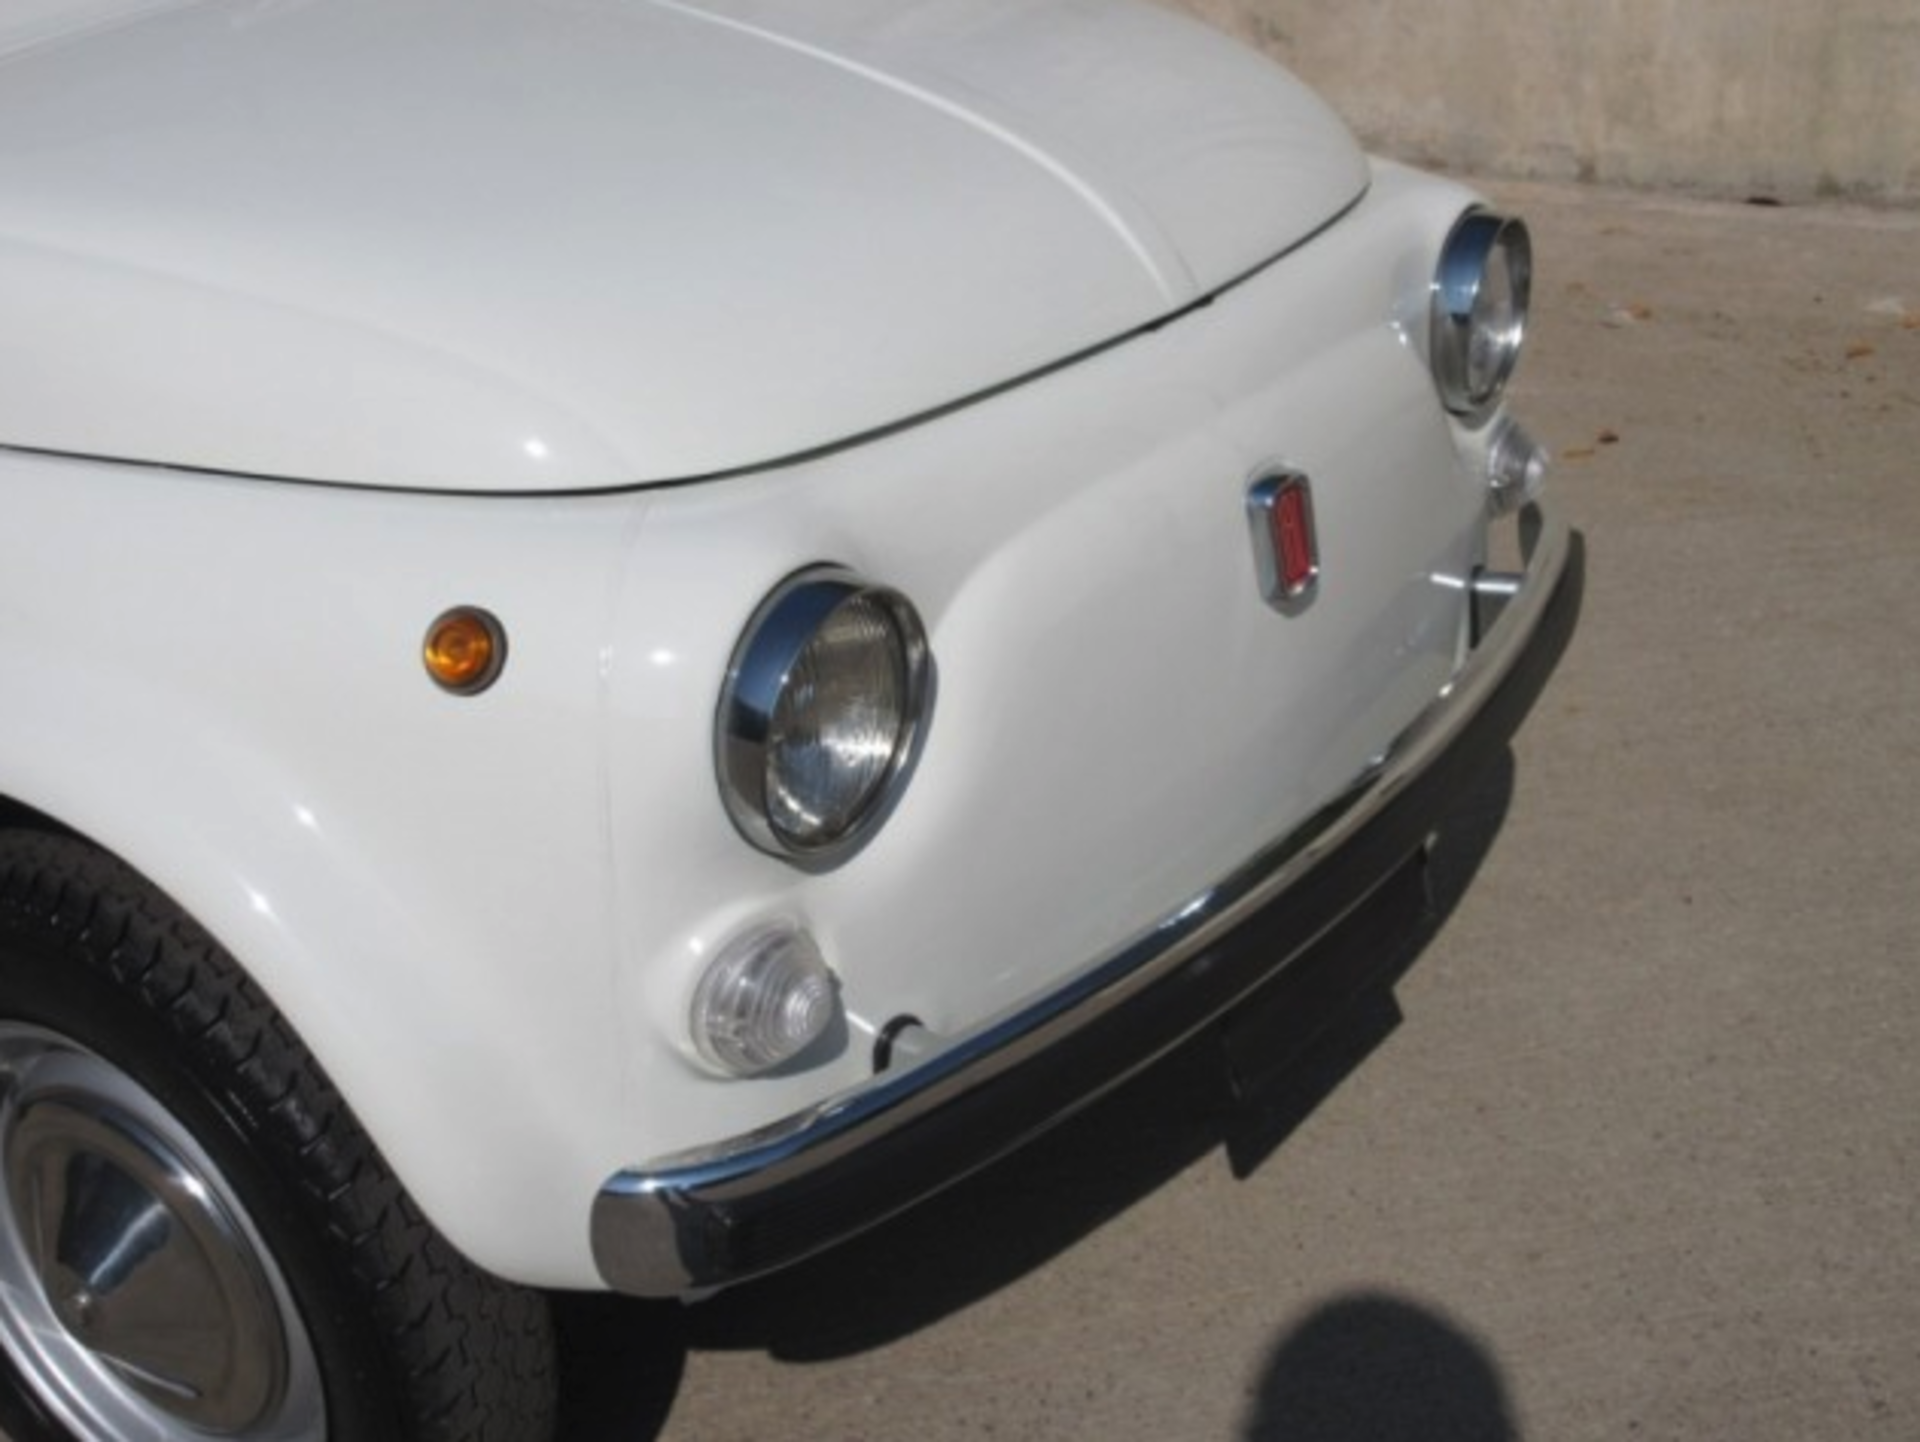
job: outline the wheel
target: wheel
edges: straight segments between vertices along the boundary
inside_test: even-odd
[[[115,1442],[231,1438],[262,1442],[333,1438],[357,1442],[531,1442],[551,1436],[556,1371],[546,1298],[496,1279],[469,1264],[425,1221],[308,1052],[233,960],[128,867],[73,838],[8,830],[0,835],[0,1342],[21,1399],[51,1436]]]

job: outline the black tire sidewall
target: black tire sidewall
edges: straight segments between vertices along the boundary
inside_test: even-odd
[[[263,1124],[268,1099],[250,1096],[243,1073],[214,1050],[177,1034],[164,1018],[115,980],[100,960],[58,938],[0,928],[0,1018],[41,1027],[92,1051],[130,1075],[172,1114],[206,1151],[247,1212],[292,1293],[319,1362],[330,1436],[368,1442],[399,1442],[405,1435],[398,1389],[385,1364],[372,1302],[354,1285],[347,1247],[328,1218],[325,1200],[302,1187],[303,1159]]]

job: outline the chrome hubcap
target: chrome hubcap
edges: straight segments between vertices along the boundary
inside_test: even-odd
[[[81,1437],[175,1439],[229,1437],[261,1442],[324,1437],[324,1408],[312,1346],[283,1280],[239,1201],[199,1144],[156,1099],[122,1070],[50,1032],[16,1023],[0,1023],[0,1155],[7,1183],[0,1211],[0,1340],[40,1400]]]

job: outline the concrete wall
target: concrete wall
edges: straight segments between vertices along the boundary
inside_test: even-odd
[[[1920,0],[1475,0],[1162,0],[1196,13],[1272,52],[1325,94],[1372,146],[1403,158],[1480,173],[1660,186],[1795,199],[1823,194],[1920,204]]]

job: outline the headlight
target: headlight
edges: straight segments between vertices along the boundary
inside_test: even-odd
[[[1430,323],[1431,364],[1445,408],[1471,426],[1482,423],[1494,411],[1518,360],[1524,340],[1531,280],[1531,249],[1528,231],[1521,221],[1474,209],[1460,218],[1443,247],[1433,286]]]
[[[896,798],[924,727],[928,698],[930,661],[923,628],[910,603],[896,591],[867,584],[844,570],[818,567],[789,578],[758,608],[735,651],[716,715],[716,762],[722,796],[734,825],[758,848],[816,870],[836,864],[871,835]]]

